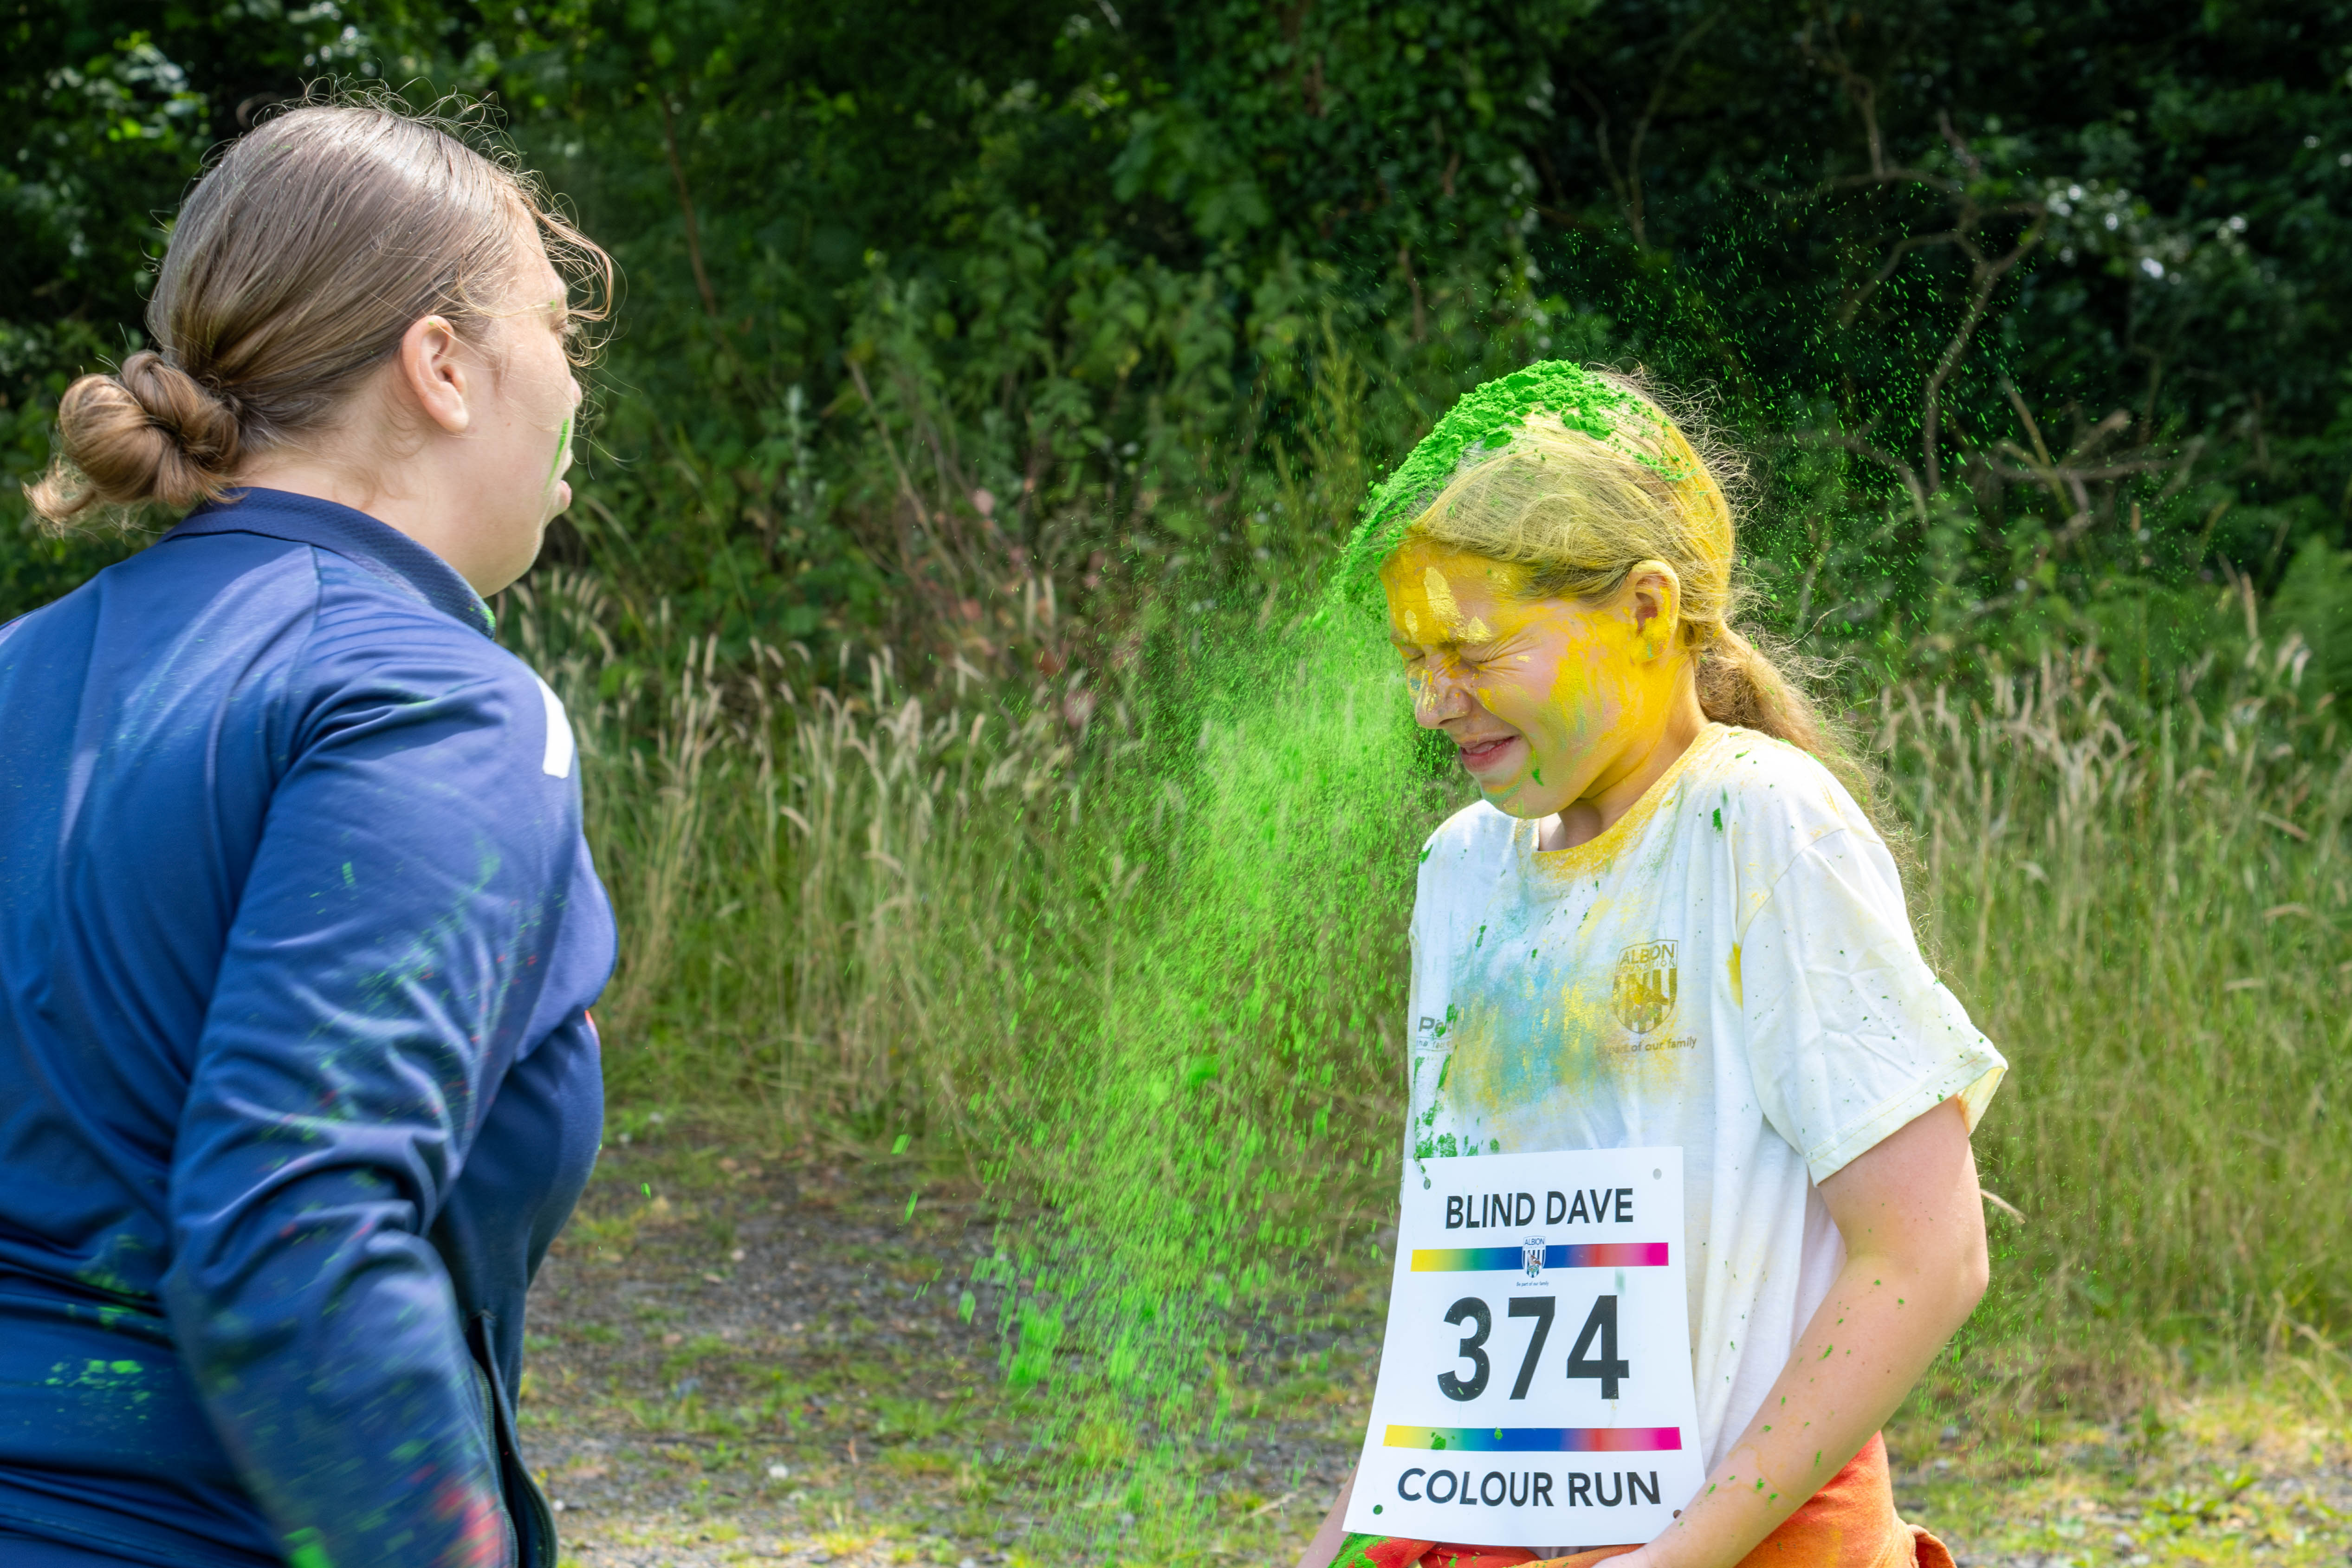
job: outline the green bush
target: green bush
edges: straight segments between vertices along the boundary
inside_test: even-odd
[[[207,146],[320,76],[493,94],[523,155],[569,194],[629,278],[576,508],[551,550],[614,584],[622,654],[675,667],[655,605],[716,633],[730,661],[764,642],[893,642],[919,682],[962,661],[994,675],[1109,657],[1146,604],[1292,594],[1328,548],[1360,491],[1467,384],[1543,353],[1642,363],[1696,395],[1763,461],[1752,500],[1759,615],[1907,670],[2082,632],[2105,602],[2243,574],[2269,595],[2309,538],[2341,539],[2352,453],[2344,251],[2352,236],[2352,30],[2342,5],[2058,7],[2000,27],[1959,0],[1877,11],[1579,0],[1189,5],[566,0],[480,9],[440,0],[362,0],[332,9],[100,4],[19,14],[0,73],[16,134],[0,184],[16,241],[0,268],[0,615],[55,594],[106,554],[33,542],[12,489],[42,463],[47,416],[68,375],[131,349],[157,227]],[[1089,635],[1045,648],[996,625],[1005,603],[1042,586]]]

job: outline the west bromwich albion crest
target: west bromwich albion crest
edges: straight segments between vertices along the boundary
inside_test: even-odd
[[[1612,1007],[1619,1023],[1636,1036],[1649,1036],[1665,1027],[1674,1019],[1679,995],[1675,942],[1661,940],[1634,944],[1622,949],[1616,964],[1612,983]]]

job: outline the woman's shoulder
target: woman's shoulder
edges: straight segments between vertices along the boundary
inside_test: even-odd
[[[147,552],[179,595],[203,601],[237,621],[301,623],[295,637],[279,631],[271,640],[331,679],[382,668],[430,684],[528,674],[490,636],[495,622],[488,606],[450,563],[399,528],[352,506],[305,493],[260,488],[239,490],[225,501],[198,508]],[[255,592],[265,582],[276,590],[265,596]]]
[[[434,670],[442,679],[530,678],[526,666],[478,626],[460,619],[446,607],[433,602],[405,581],[322,548],[312,551],[318,584],[313,653],[324,661],[353,660],[363,666],[391,665]]]
[[[308,539],[236,529],[167,539],[114,571],[132,567],[181,612],[173,638],[202,644],[226,689],[282,707],[297,743],[373,718],[402,712],[467,710],[478,724],[540,726],[543,711],[551,732],[561,710],[527,664],[488,635],[488,619],[478,600],[446,587],[436,596],[405,574]],[[468,609],[481,611],[478,623],[461,617]]]
[[[306,683],[316,698],[346,719],[362,718],[421,702],[437,708],[470,727],[520,734],[511,748],[520,765],[540,766],[542,738],[545,773],[568,778],[574,744],[568,716],[555,692],[524,660],[478,628],[354,563],[321,551],[318,561],[322,593],[308,653]]]

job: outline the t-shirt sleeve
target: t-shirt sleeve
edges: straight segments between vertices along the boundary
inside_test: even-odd
[[[1823,837],[1804,847],[1775,881],[1743,931],[1736,951],[1751,1070],[1766,1121],[1803,1157],[1816,1184],[1944,1100],[1960,1098],[1972,1131],[2007,1068],[2005,1062],[1922,958],[1905,910],[1899,876],[1883,844],[1850,827]]]

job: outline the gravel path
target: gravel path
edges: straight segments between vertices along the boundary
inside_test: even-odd
[[[1130,1515],[1121,1500],[1038,1487],[1021,1449],[1017,1404],[1002,1387],[999,1335],[1011,1264],[999,1237],[1005,1215],[971,1185],[904,1161],[826,1168],[701,1151],[608,1147],[581,1212],[545,1265],[530,1296],[523,1429],[527,1458],[558,1507],[567,1558],[581,1564],[687,1564],[773,1557],[985,1566],[1022,1554],[1046,1507],[1099,1508],[1114,1528]],[[1310,1529],[1350,1460],[1355,1439],[1330,1414],[1357,1396],[1329,1382],[1312,1409],[1235,1423],[1213,1455],[1211,1487],[1234,1527],[1227,1556]],[[1255,1385],[1282,1383],[1285,1361],[1321,1362],[1334,1339],[1255,1334]],[[1374,1342],[1368,1323],[1336,1360],[1360,1367],[1367,1392]]]
[[[1112,1489],[1125,1448],[1109,1452],[1098,1485],[1048,1484],[1024,1433],[1034,1412],[1000,1375],[1000,1328],[1010,1276],[1005,1214],[971,1184],[910,1158],[832,1165],[687,1145],[657,1138],[607,1149],[582,1208],[531,1292],[523,1422],[527,1457],[558,1506],[566,1563],[579,1568],[663,1568],[785,1561],[841,1568],[1021,1566],[1065,1552],[1046,1525],[1096,1525],[1098,1558],[1289,1563],[1352,1458],[1369,1398],[1385,1266],[1329,1282],[1337,1331],[1287,1334],[1254,1324],[1234,1361],[1233,1386],[1253,1391],[1194,1458],[1198,1489],[1213,1503],[1212,1530],[1176,1541],[1155,1532],[1149,1507]],[[2127,1426],[2038,1417],[2000,1435],[1907,1418],[1890,1429],[1901,1507],[1951,1542],[1966,1568],[2071,1568],[2159,1563],[2314,1565],[2352,1563],[2352,1434],[2344,1416],[2352,1362],[2317,1351],[2249,1383],[2168,1402]]]

